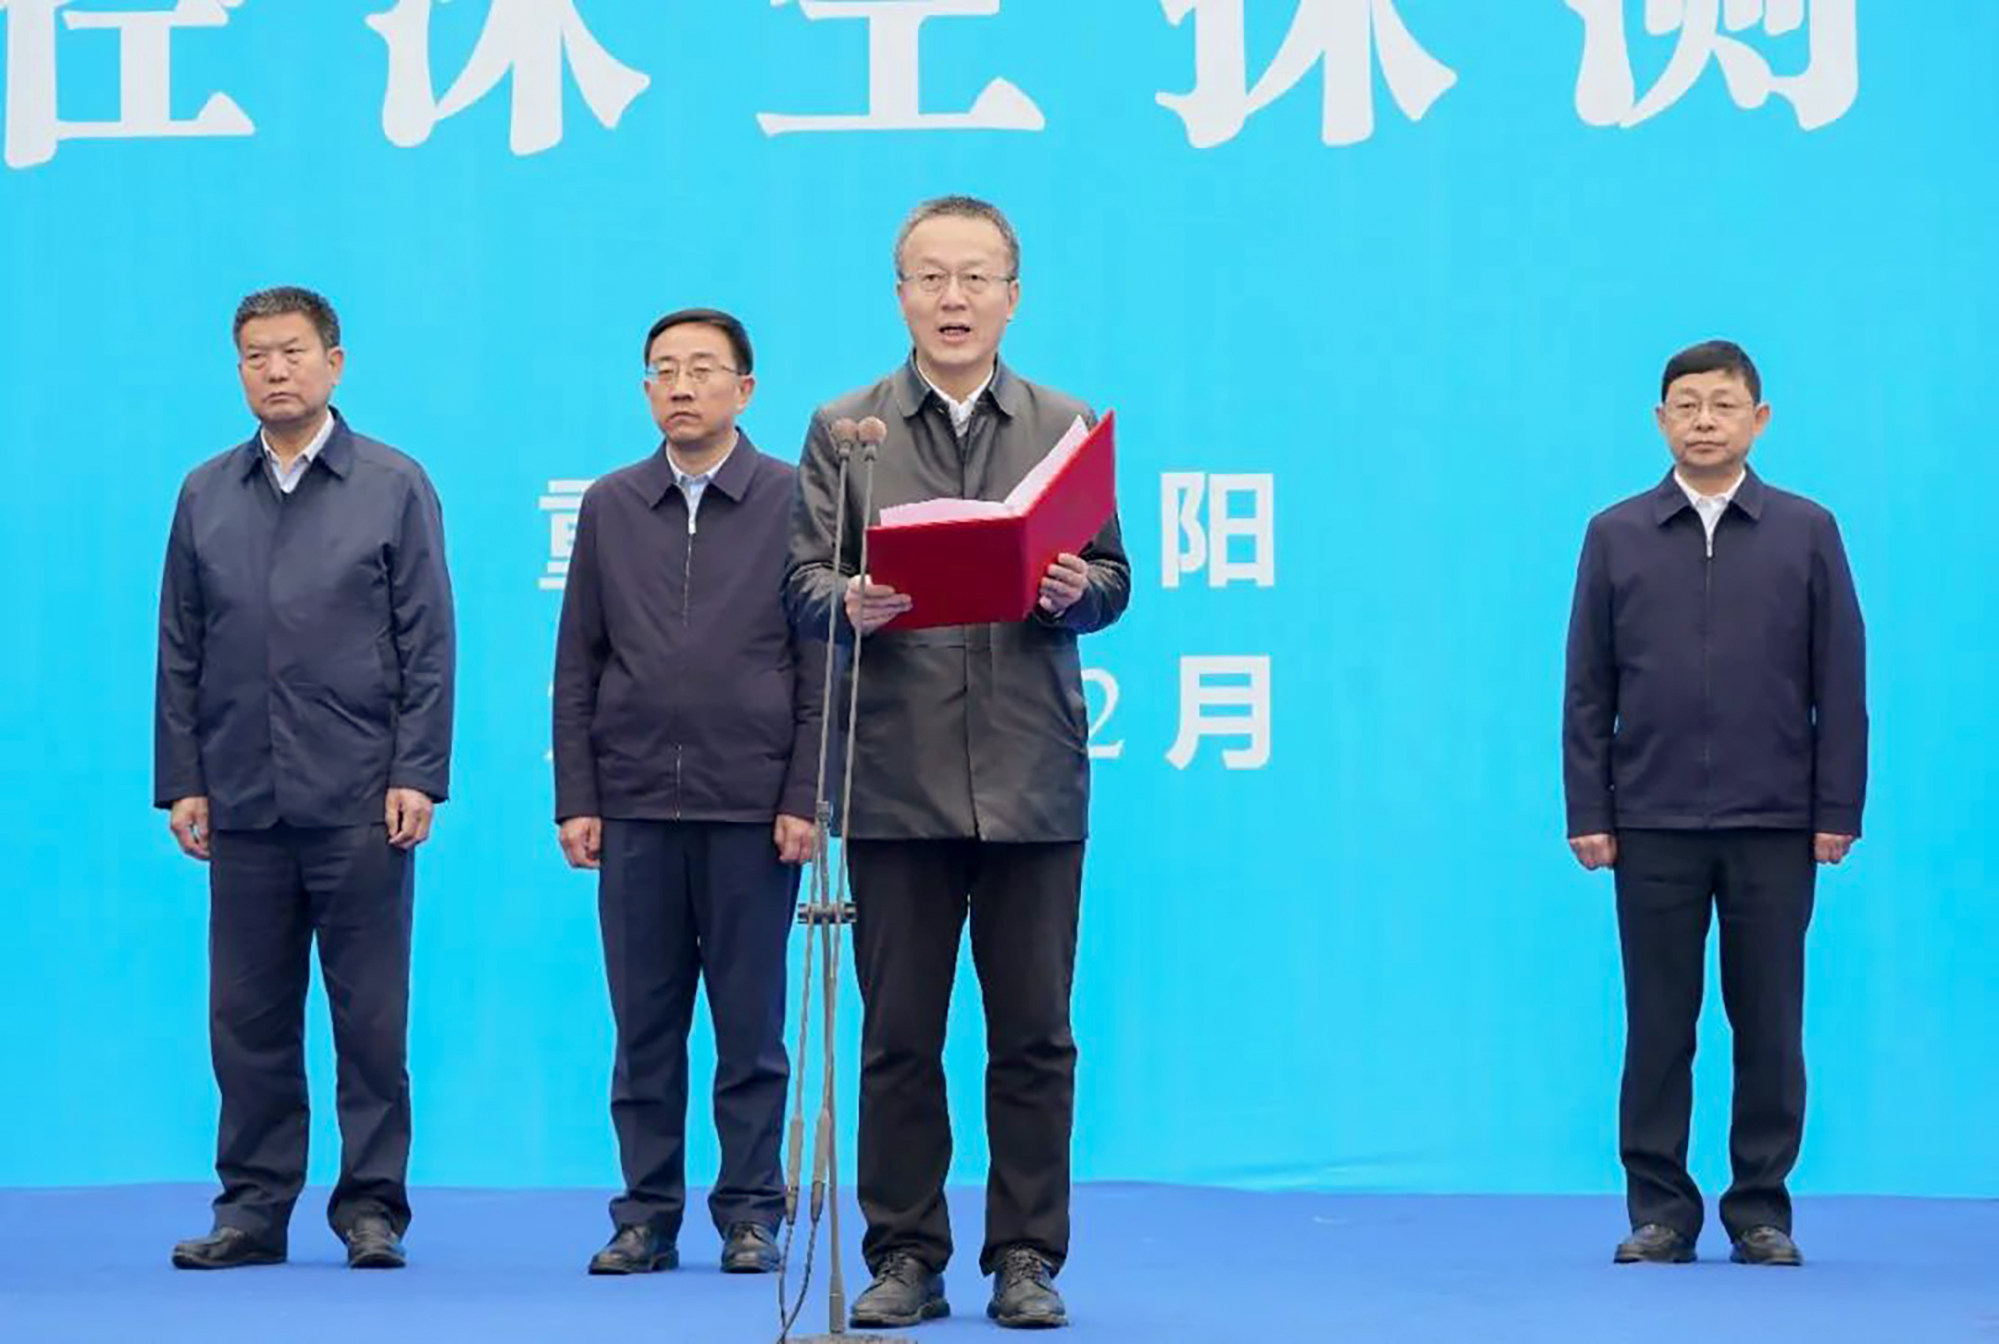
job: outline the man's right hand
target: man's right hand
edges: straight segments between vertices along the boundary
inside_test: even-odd
[[[205,796],[191,796],[174,801],[169,811],[169,827],[183,853],[194,859],[205,862],[210,859],[209,801]]]
[[[580,869],[596,869],[600,867],[602,836],[602,819],[594,816],[571,817],[560,824],[559,839],[562,850],[570,866]]]
[[[1569,845],[1577,860],[1585,870],[1593,871],[1614,867],[1617,859],[1617,840],[1613,833],[1596,833],[1570,837]]]
[[[874,584],[857,575],[849,579],[845,592],[844,607],[850,624],[862,635],[870,635],[895,618],[910,610],[913,604],[911,598],[886,585]]]

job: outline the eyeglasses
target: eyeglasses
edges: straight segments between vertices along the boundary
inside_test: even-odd
[[[925,296],[941,295],[952,280],[956,280],[961,292],[967,296],[974,297],[983,295],[995,285],[1010,283],[1018,277],[1011,275],[993,275],[981,272],[952,273],[936,270],[926,270],[921,272],[900,274],[899,279],[912,284]]]
[[[740,372],[733,367],[707,361],[698,361],[683,367],[669,360],[645,366],[645,379],[650,384],[671,389],[677,385],[683,374],[690,385],[696,388],[706,387],[717,375],[724,373],[733,375]]]
[[[289,366],[302,365],[314,352],[305,347],[285,347],[279,348],[257,347],[243,352],[239,357],[242,365],[252,370],[261,371],[274,362]]]
[[[1692,397],[1678,397],[1667,403],[1665,409],[1669,418],[1682,422],[1694,420],[1705,406],[1717,419],[1733,419],[1752,409],[1753,403],[1740,397],[1724,394],[1705,401]]]

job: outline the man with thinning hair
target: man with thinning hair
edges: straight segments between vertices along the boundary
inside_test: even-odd
[[[354,1268],[400,1268],[410,1212],[405,1184],[412,1124],[406,1050],[415,854],[448,790],[454,675],[454,616],[438,498],[422,468],[405,454],[353,431],[329,402],[345,366],[337,315],[321,295],[291,286],[249,295],[234,317],[238,372],[259,432],[188,474],[173,517],[162,584],[158,639],[154,795],[184,853],[210,865],[210,1041],[221,1102],[213,1231],[175,1246],[172,1263],[186,1269],[219,1269],[284,1260],[290,1214],[305,1179],[308,1103],[302,1036],[312,946],[317,941],[336,1045],[341,1164],[327,1212]]]
[[[851,815],[844,821],[856,906],[855,957],[864,1004],[858,1194],[868,1225],[863,1250],[875,1280],[853,1307],[857,1326],[907,1326],[948,1313],[940,1276],[953,1250],[943,1190],[952,1149],[941,1057],[958,947],[968,919],[987,1022],[986,1104],[991,1156],[981,1269],[994,1278],[988,1314],[1006,1327],[1060,1326],[1067,1309],[1053,1282],[1069,1252],[1070,1155],[1076,1054],[1070,1012],[1088,812],[1087,726],[1078,637],[1110,626],[1127,607],[1131,577],[1115,515],[1079,553],[1058,556],[1043,575],[1036,610],[1016,623],[922,629],[883,629],[911,599],[856,572],[864,518],[859,470],[840,499],[833,423],[878,416],[888,427],[873,491],[876,508],[937,497],[1001,500],[1089,407],[1074,397],[1019,377],[998,356],[1000,341],[1020,302],[1018,237],[998,208],[970,197],[946,197],[919,205],[895,239],[896,292],[914,350],[888,377],[825,405],[812,418],[804,450],[788,580],[794,619],[818,632],[838,608],[846,637],[864,639]],[[844,549],[834,555],[835,519],[844,512]]]

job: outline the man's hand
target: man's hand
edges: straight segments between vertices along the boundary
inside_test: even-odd
[[[1826,833],[1814,833],[1814,855],[1818,864],[1838,865],[1844,861],[1856,840],[1854,836]]]
[[[775,821],[773,836],[781,863],[799,865],[813,859],[817,829],[813,822],[791,815],[779,814]]]
[[[385,801],[385,820],[390,845],[411,851],[429,837],[434,809],[434,801],[421,791],[405,788],[389,788]]]
[[[169,811],[169,827],[183,853],[194,859],[205,862],[210,859],[209,803],[205,796],[191,796],[174,801]]]
[[[869,582],[857,575],[848,580],[844,600],[845,612],[850,623],[861,635],[870,635],[896,617],[912,609],[912,599],[890,587]]]
[[[1614,834],[1604,833],[1595,833],[1570,838],[1569,845],[1577,860],[1585,870],[1593,871],[1614,867],[1617,859],[1617,842]]]
[[[570,818],[560,824],[559,841],[564,856],[571,867],[579,869],[597,869],[601,866],[602,822],[598,816],[580,816]]]
[[[1086,561],[1074,554],[1062,553],[1051,564],[1041,582],[1039,604],[1041,610],[1051,616],[1059,617],[1078,601],[1088,589],[1089,569]]]

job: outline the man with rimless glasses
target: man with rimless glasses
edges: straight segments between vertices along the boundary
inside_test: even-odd
[[[761,1273],[777,1268],[775,1231],[784,1207],[778,1148],[789,1062],[782,1044],[786,948],[801,863],[810,856],[824,643],[795,646],[781,596],[795,471],[758,451],[735,423],[755,392],[751,343],[741,321],[715,309],[685,309],[660,318],[646,335],[644,394],[663,441],[645,459],[600,478],[583,497],[558,633],[553,712],[555,791],[560,846],[571,866],[598,871],[601,930],[617,1040],[611,1106],[626,1188],[609,1206],[615,1234],[588,1264],[591,1274],[620,1275],[676,1268],[685,1194],[686,1043],[698,984],[705,983],[715,1034],[714,1114],[722,1166],[709,1200],[727,1273]]]
[[[1710,914],[1719,915],[1721,989],[1734,1040],[1733,1182],[1718,1206],[1737,1263],[1798,1266],[1786,1180],[1799,1152],[1805,1096],[1801,1027],[1805,937],[1813,906],[1816,864],[1840,864],[1860,833],[1867,763],[1863,621],[1837,526],[1826,508],[1765,484],[1745,460],[1770,418],[1757,369],[1740,346],[1715,340],[1680,352],[1666,366],[1656,419],[1676,466],[1658,485],[1595,516],[1584,540],[1569,632],[1563,738],[1569,844],[1583,868],[1613,870],[1626,993],[1627,1035],[1620,1107],[1620,1143],[1633,1233],[1615,1249],[1615,1262],[1691,1262],[1703,1221],[1703,1199],[1686,1168],[1694,1052]]]
[[[823,631],[836,605],[846,616],[843,638],[865,637],[851,810],[844,822],[856,908],[855,959],[864,1006],[857,1188],[868,1226],[862,1250],[875,1280],[853,1305],[857,1327],[905,1326],[948,1314],[941,1278],[953,1248],[943,1190],[952,1147],[941,1057],[959,943],[968,920],[987,1023],[986,1107],[991,1156],[981,1270],[994,1278],[988,1313],[1007,1327],[1061,1326],[1067,1313],[1053,1282],[1069,1251],[1070,1156],[1076,1051],[1069,1015],[1088,811],[1087,725],[1077,639],[1112,624],[1127,606],[1130,575],[1115,515],[1079,555],[1060,555],[1043,576],[1038,607],[1023,621],[993,625],[883,630],[911,599],[857,574],[863,488],[858,464],[841,499],[831,425],[840,417],[878,417],[888,425],[873,486],[875,508],[939,497],[1000,500],[1083,414],[1084,402],[1016,375],[997,353],[1020,299],[1018,238],[998,208],[970,197],[946,197],[918,206],[895,239],[896,292],[914,350],[887,378],[825,405],[813,416],[803,454],[788,594],[801,629]],[[844,511],[843,553],[834,555],[835,519]]]

